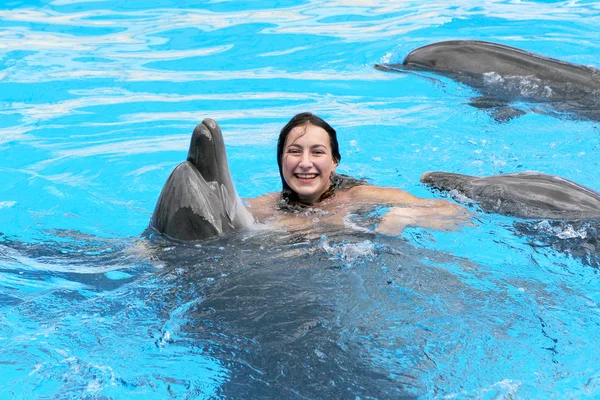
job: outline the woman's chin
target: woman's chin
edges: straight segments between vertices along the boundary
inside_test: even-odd
[[[295,192],[298,194],[298,198],[302,203],[309,204],[313,204],[318,202],[322,194],[315,191],[308,191],[304,190],[304,191],[300,190]]]
[[[316,178],[310,182],[302,182],[298,180],[292,181],[290,187],[297,195],[299,200],[303,203],[307,204],[311,204],[318,203],[322,196],[329,187],[322,187],[322,181]]]

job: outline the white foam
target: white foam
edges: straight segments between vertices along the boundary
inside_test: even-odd
[[[571,225],[567,225],[567,227],[562,231],[557,233],[556,236],[560,238],[561,239],[579,238],[584,239],[587,237],[587,232],[584,227],[576,231],[574,229]]]
[[[381,64],[385,64],[389,63],[393,54],[391,52],[387,52],[380,60],[380,61]]]
[[[570,223],[565,226],[562,225],[554,227],[546,220],[545,220],[540,222],[535,226],[540,230],[548,232],[552,234],[560,239],[566,239],[579,238],[583,239],[587,238],[587,231],[585,225],[576,231]]]
[[[373,258],[377,256],[377,250],[375,244],[369,240],[367,240],[357,243],[345,243],[343,242],[338,244],[330,245],[325,236],[321,238],[320,246],[329,254],[333,256],[337,259],[340,259],[346,263],[351,264],[361,259],[368,258]]]
[[[483,73],[484,81],[487,84],[500,84],[504,83],[504,80],[498,73],[494,72]]]
[[[3,201],[1,202],[0,203],[0,209],[3,208],[7,208],[12,207],[18,203],[15,201]]]

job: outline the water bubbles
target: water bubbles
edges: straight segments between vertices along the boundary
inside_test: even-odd
[[[167,330],[165,330],[162,334],[160,338],[156,341],[156,346],[160,348],[163,348],[168,344],[173,342],[173,339],[171,337],[171,333]]]
[[[529,97],[540,97],[549,98],[553,96],[553,91],[549,86],[543,85],[541,80],[533,75],[527,76],[502,76],[495,72],[483,73],[484,85],[499,88],[504,91],[508,91],[518,96]]]
[[[501,84],[505,81],[504,80],[498,73],[494,72],[483,73],[484,81],[485,83],[490,85],[497,84]]]
[[[585,224],[576,230],[571,224],[560,224],[556,226],[552,226],[548,220],[544,220],[539,223],[536,226],[539,230],[551,233],[552,234],[560,239],[571,239],[575,238],[586,239],[588,235]]]
[[[474,201],[457,190],[453,189],[448,192],[448,195],[453,199],[459,203],[470,206],[472,206],[476,203]]]
[[[380,64],[388,64],[390,61],[393,54],[392,52],[388,52],[383,56],[382,56],[380,60]]]
[[[561,232],[559,232],[555,235],[561,239],[567,239],[579,237],[579,238],[584,239],[587,237],[587,232],[584,227],[576,231],[575,231],[571,225],[567,225],[567,227]]]
[[[365,240],[357,243],[341,241],[343,242],[331,245],[325,235],[323,235],[318,246],[327,252],[333,260],[341,260],[346,266],[350,266],[368,261],[372,261],[384,252],[397,254],[398,252],[388,246],[375,243],[369,240]]]
[[[360,259],[368,258],[372,258],[376,256],[375,246],[369,239],[358,243],[348,243],[342,242],[338,244],[330,245],[325,235],[323,236],[319,244],[319,247],[323,248],[327,253],[333,256],[333,259],[338,259],[349,265],[354,263]]]

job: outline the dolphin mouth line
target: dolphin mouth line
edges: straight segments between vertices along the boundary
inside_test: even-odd
[[[375,69],[382,71],[401,72],[406,72],[409,70],[402,64],[376,64],[374,65]]]
[[[383,71],[400,72],[407,72],[416,70],[417,71],[433,71],[431,72],[439,71],[434,68],[427,66],[423,64],[411,62],[410,63],[390,64],[375,64],[374,67],[379,70]]]

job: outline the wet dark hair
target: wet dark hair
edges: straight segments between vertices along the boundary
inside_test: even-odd
[[[334,161],[339,164],[341,160],[341,156],[339,152],[339,146],[335,129],[321,118],[309,112],[305,112],[296,115],[283,127],[278,138],[277,149],[277,159],[281,181],[282,181],[281,206],[292,205],[302,205],[296,192],[291,189],[285,180],[282,169],[284,148],[287,138],[292,130],[297,127],[301,126],[305,127],[310,124],[324,129],[328,134],[330,141],[330,145]],[[339,189],[345,189],[368,183],[366,181],[350,177],[346,175],[333,173],[331,177],[331,184],[329,188],[321,197],[319,201],[323,200],[331,196]]]

